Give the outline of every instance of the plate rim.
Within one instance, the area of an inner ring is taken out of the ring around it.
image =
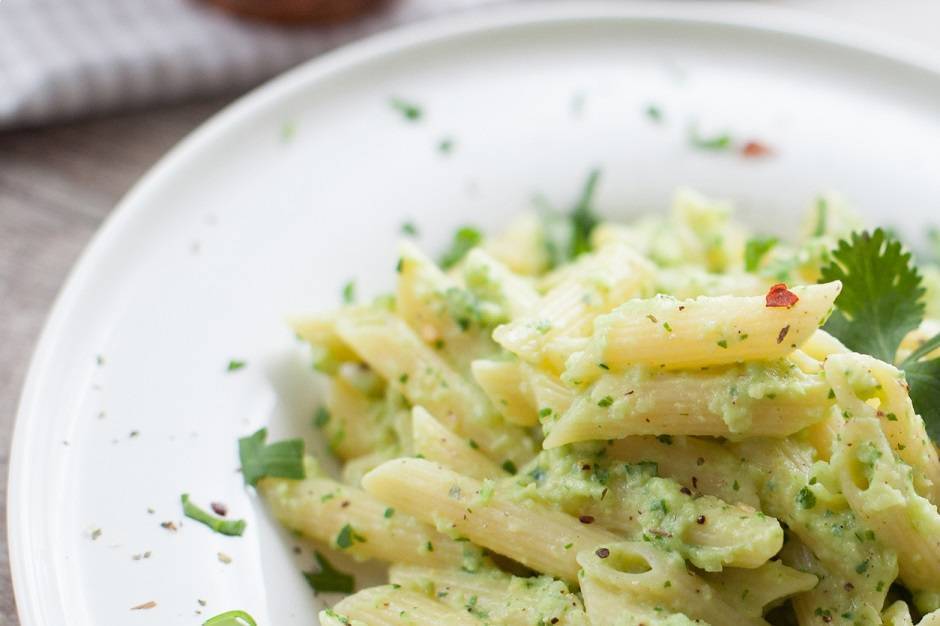
[[[486,4],[452,14],[400,26],[353,41],[303,62],[248,91],[197,126],[154,163],[122,197],[89,240],[67,274],[49,310],[29,360],[13,422],[7,481],[7,541],[12,586],[21,626],[47,626],[50,612],[66,614],[59,585],[42,587],[32,558],[37,541],[29,524],[30,501],[27,475],[33,456],[27,452],[46,442],[36,442],[37,407],[43,400],[42,391],[53,382],[47,365],[54,357],[71,310],[79,303],[98,264],[107,257],[112,245],[140,214],[148,196],[219,138],[268,106],[343,72],[382,57],[461,36],[482,34],[489,31],[549,23],[558,24],[600,19],[676,23],[703,26],[728,26],[831,44],[858,54],[873,56],[930,74],[940,80],[940,54],[919,44],[895,39],[868,29],[846,25],[811,13],[772,5],[745,5],[728,1],[704,5],[668,0],[657,4],[609,0]]]

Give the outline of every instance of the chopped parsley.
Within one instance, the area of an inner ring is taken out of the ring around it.
[[[452,138],[446,137],[439,141],[437,148],[441,154],[448,155],[452,153],[455,146],[455,142]]]
[[[383,517],[387,519],[388,519],[394,516],[395,510],[394,508],[390,507],[386,508],[383,514]]]
[[[711,136],[704,136],[700,134],[697,126],[692,126],[689,131],[688,139],[691,146],[700,150],[717,151],[726,151],[733,148],[733,142],[731,136],[727,133],[723,133]]]
[[[314,556],[320,571],[303,572],[304,577],[310,586],[316,593],[327,592],[350,593],[354,590],[355,581],[353,576],[342,572],[334,568],[324,556],[319,551],[315,551]]]
[[[228,363],[226,371],[231,372],[239,370],[245,367],[246,363],[247,362],[239,360],[232,359]]]
[[[653,122],[658,124],[663,122],[663,112],[659,105],[653,104],[649,104],[645,110],[645,114],[648,119]]]
[[[609,395],[600,399],[596,404],[600,407],[610,407],[613,403],[613,398]]]
[[[811,509],[815,507],[816,503],[816,497],[812,490],[805,486],[801,488],[796,497],[796,501],[800,508],[805,509]]]
[[[210,514],[191,502],[188,494],[181,494],[181,501],[184,515],[207,526],[215,532],[225,535],[232,536],[241,536],[246,526],[245,520],[227,520],[216,517]]]
[[[341,295],[343,304],[350,305],[354,303],[356,299],[356,285],[354,280],[349,280],[342,288]]]
[[[352,526],[347,523],[341,529],[336,538],[336,544],[339,548],[344,549],[352,547],[354,543],[366,543],[366,538],[355,532]]]
[[[408,121],[415,122],[421,119],[423,115],[423,110],[415,103],[398,97],[394,97],[390,100],[390,104],[393,109],[397,111]]]
[[[820,282],[842,280],[843,288],[835,303],[835,310],[823,327],[852,350],[868,354],[883,361],[894,363],[899,344],[907,334],[920,326],[925,314],[924,296],[926,292],[922,284],[922,276],[912,262],[911,253],[903,250],[901,243],[880,229],[871,232],[853,233],[849,240],[842,240],[831,254],[832,261],[822,269]],[[899,365],[905,374],[914,408],[923,418],[931,438],[940,442],[940,359],[924,360],[927,355],[940,346],[940,333],[924,343]]]
[[[316,428],[321,429],[327,425],[330,421],[331,415],[328,409],[324,406],[319,406],[316,411],[313,420],[313,424]]]
[[[400,228],[402,234],[411,237],[415,237],[419,236],[419,231],[416,225],[412,221],[407,221],[402,224]]]
[[[470,250],[480,245],[483,239],[481,232],[478,229],[471,226],[462,226],[455,231],[452,242],[450,247],[441,258],[440,264],[444,269],[448,269],[459,263]]]
[[[746,241],[745,252],[745,270],[749,272],[755,272],[760,266],[762,259],[778,244],[778,239],[774,237],[756,237]]]
[[[254,485],[263,477],[276,477],[294,479],[302,479],[306,477],[303,460],[304,452],[304,441],[299,438],[285,440],[266,445],[267,428],[262,428],[250,436],[239,439],[239,455],[243,477],[245,484]]]
[[[501,466],[503,470],[510,474],[515,475],[518,471],[516,466],[514,462],[508,459],[503,462]]]
[[[592,249],[590,238],[591,234],[600,221],[593,208],[594,195],[600,178],[600,170],[596,169],[590,171],[576,203],[567,214],[562,214],[549,207],[543,216],[543,233],[544,247],[547,253],[550,268],[555,268],[576,258]]]
[[[246,612],[239,610],[233,610],[215,616],[204,622],[202,626],[257,626],[256,621]]]

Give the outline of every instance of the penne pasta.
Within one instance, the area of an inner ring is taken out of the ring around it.
[[[544,448],[553,448],[572,442],[642,435],[672,434],[728,437],[761,436],[784,437],[825,419],[832,401],[828,398],[829,388],[821,376],[807,375],[787,360],[773,363],[729,366],[696,372],[657,372],[638,367],[619,374],[607,373],[576,398],[566,412],[555,422],[548,425],[548,433],[543,443]]]
[[[899,576],[914,593],[915,601],[923,609],[931,610],[938,607],[918,603],[920,594],[937,596],[940,592],[940,514],[937,507],[915,491],[909,466],[896,459],[878,421],[873,418],[853,418],[845,426],[832,462],[837,471],[845,498],[855,512],[869,524],[879,540],[897,553]]]
[[[478,450],[474,441],[462,439],[445,427],[419,405],[413,408],[412,418],[414,447],[416,454],[431,461],[436,462],[456,471],[477,479],[505,477],[506,472]]]
[[[414,405],[420,405],[447,422],[447,426],[463,437],[476,441],[483,451],[496,461],[509,460],[519,465],[532,456],[533,443],[527,434],[519,428],[503,422],[480,389],[449,367],[433,349],[425,345],[404,322],[392,315],[381,311],[356,310],[339,322],[337,329],[341,336],[360,353],[369,365],[399,390]]]
[[[361,490],[318,475],[315,463],[308,459],[307,466],[308,479],[300,480],[267,478],[258,483],[258,491],[264,497],[276,518],[286,527],[308,538],[343,551],[357,558],[440,566],[461,565],[466,547],[418,521],[404,512],[393,509]]]
[[[521,505],[494,495],[492,486],[449,470],[440,465],[419,459],[397,459],[380,466],[364,477],[363,486],[370,494],[428,523],[437,523],[455,536],[468,538],[471,542],[508,557],[535,570],[570,582],[575,580],[578,568],[575,556],[580,549],[588,549],[616,539],[616,535],[592,525],[586,518],[582,520],[544,507]]]
[[[624,246],[614,245],[585,256],[572,266],[565,277],[544,296],[535,309],[538,314],[518,319],[496,328],[492,336],[499,344],[525,361],[557,373],[561,372],[570,347],[569,339],[589,336],[594,316],[609,311],[629,298],[648,291],[652,268],[647,262]]]
[[[517,361],[476,360],[470,365],[474,379],[487,395],[493,405],[509,423],[524,426],[532,426],[538,423],[538,418],[535,395],[524,370],[525,365]]]

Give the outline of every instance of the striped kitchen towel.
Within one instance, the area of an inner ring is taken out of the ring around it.
[[[351,22],[333,26],[287,27],[243,20],[221,12],[197,0],[0,0],[0,128],[41,124],[54,121],[244,89],[310,57],[348,41],[392,26],[478,5],[495,0],[399,0],[386,3],[382,9]]]

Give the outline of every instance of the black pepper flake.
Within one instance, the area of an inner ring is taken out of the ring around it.
[[[832,619],[831,615],[823,615],[822,618],[823,622],[827,623],[831,623],[832,621]]]
[[[777,338],[777,343],[780,344],[784,341],[790,329],[790,325],[785,325],[780,331]]]
[[[697,466],[700,466],[704,464],[705,463],[705,459],[702,457],[698,457],[696,461]]]
[[[227,515],[228,510],[225,504],[218,502],[212,502],[210,505],[211,509],[218,515],[223,517]]]
[[[690,496],[692,492],[691,491],[688,487],[683,486],[680,490],[680,492],[686,495],[688,495]]]
[[[845,582],[844,587],[845,591],[850,592],[854,590],[854,585],[850,582]]]
[[[696,520],[697,523],[701,525],[706,523],[706,517],[703,515],[699,515]]]
[[[610,554],[610,552],[608,548],[606,548],[602,547],[602,548],[597,549],[595,553],[599,558],[603,559],[607,558]]]
[[[698,489],[698,480],[696,476],[693,476],[691,480],[692,480],[692,482],[693,488]]]
[[[551,624],[556,624],[559,622],[559,618],[558,617],[554,617],[550,620]]]
[[[585,524],[589,524],[593,523],[595,519],[593,516],[589,515],[580,515],[578,519],[581,523]]]

